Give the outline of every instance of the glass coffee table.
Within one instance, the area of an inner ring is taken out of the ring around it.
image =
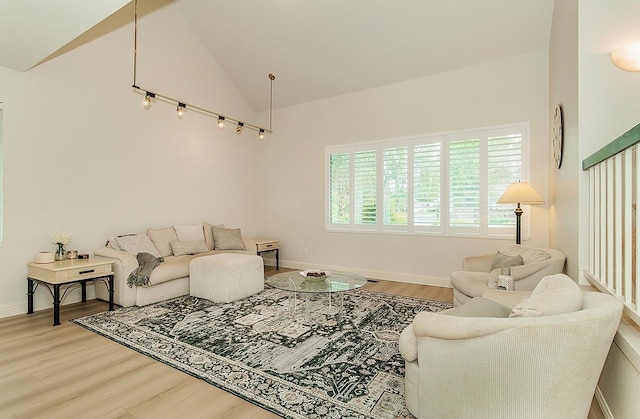
[[[344,302],[344,293],[353,290],[360,288],[367,283],[367,279],[361,275],[345,272],[337,272],[333,271],[322,277],[306,277],[302,275],[303,271],[290,271],[273,275],[267,279],[267,284],[277,289],[291,292],[292,296],[290,299],[290,309],[295,310],[298,305],[298,294],[304,295],[304,307],[306,315],[310,313],[310,297],[313,295],[327,295],[328,305],[323,308],[324,314],[334,315],[342,311]],[[331,301],[334,294],[340,295],[338,307]]]

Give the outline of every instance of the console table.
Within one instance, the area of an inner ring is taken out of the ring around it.
[[[92,281],[103,280],[107,286],[109,293],[109,311],[114,310],[114,275],[112,267],[113,260],[99,258],[91,258],[87,259],[81,259],[65,260],[42,264],[33,262],[28,264],[28,274],[27,278],[28,286],[28,315],[34,312],[33,302],[35,289],[41,284],[47,288],[53,297],[54,319],[53,326],[60,325],[60,303],[72,286],[80,284],[82,291],[82,302],[86,302],[86,283]],[[60,293],[62,284],[66,286],[62,295]]]

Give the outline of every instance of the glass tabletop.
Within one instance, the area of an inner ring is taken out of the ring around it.
[[[367,282],[366,278],[358,274],[343,272],[333,272],[329,275],[321,278],[307,277],[301,275],[301,271],[292,271],[275,274],[267,279],[267,284],[278,289],[295,292],[320,293],[329,293],[342,292],[356,289],[364,286]]]

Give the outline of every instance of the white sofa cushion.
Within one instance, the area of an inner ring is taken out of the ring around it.
[[[443,315],[466,317],[480,317],[503,318],[508,318],[512,310],[508,307],[491,300],[480,297],[476,297],[462,305],[442,312]]]
[[[582,309],[582,292],[577,284],[567,276],[563,274],[556,274],[544,277],[532,292],[530,297],[514,307],[511,313],[510,317],[535,317],[552,315],[573,312]]]
[[[170,243],[178,240],[174,227],[168,227],[161,229],[148,229],[147,234],[162,257],[171,256],[173,253]]]

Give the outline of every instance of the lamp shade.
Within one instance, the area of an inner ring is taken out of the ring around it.
[[[497,203],[503,204],[516,203],[528,205],[544,204],[545,202],[538,192],[533,189],[529,183],[525,182],[519,182],[515,183],[512,183],[509,187],[498,200]]]
[[[612,62],[619,68],[626,71],[636,72],[640,71],[640,41],[636,41],[612,52],[611,57]]]

